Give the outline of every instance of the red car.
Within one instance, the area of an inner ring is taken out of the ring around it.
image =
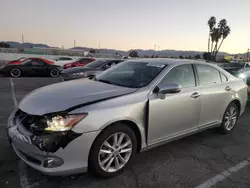
[[[24,57],[20,58],[16,60],[8,62],[7,65],[17,65],[21,64],[26,61],[29,60],[40,60],[48,64],[55,64],[53,63],[55,62],[51,61],[41,58],[34,58],[36,57],[32,58],[22,58]]]
[[[82,58],[74,62],[65,64],[63,66],[64,69],[72,68],[73,67],[84,66],[91,62],[95,61],[95,59],[93,58]]]

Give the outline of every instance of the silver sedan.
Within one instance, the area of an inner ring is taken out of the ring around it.
[[[243,80],[233,76],[219,67],[198,61],[167,59],[139,59],[126,61],[102,73],[93,79],[83,79],[50,85],[34,91],[24,98],[10,116],[8,126],[8,134],[13,147],[18,156],[28,165],[46,174],[53,175],[66,175],[83,172],[90,170],[103,177],[113,176],[121,172],[132,160],[137,153],[209,128],[216,128],[224,134],[230,133],[236,126],[238,118],[244,112],[247,101],[247,87]]]

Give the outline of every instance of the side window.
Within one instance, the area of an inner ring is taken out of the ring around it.
[[[169,72],[167,74],[162,80],[160,84],[166,85],[169,84],[173,84],[173,83],[181,85],[183,88],[192,87],[196,86],[195,77],[193,68],[191,64],[187,64],[189,65],[182,65],[175,67]]]
[[[81,59],[80,62],[81,63],[87,63],[92,62],[92,60],[90,59],[83,58],[85,59]]]
[[[250,68],[250,64],[248,62],[246,65],[246,68]]]
[[[223,82],[227,82],[228,80],[228,79],[224,74],[220,73],[221,77],[221,81]]]
[[[34,59],[31,61],[31,65],[34,66],[39,66],[43,64],[39,61],[41,60]]]
[[[112,61],[107,64],[107,65],[111,67],[112,66],[116,65],[118,62],[116,61]]]
[[[60,59],[60,60],[67,61],[72,60],[72,59],[67,57],[63,57],[61,58]]]
[[[219,71],[215,69],[212,67],[205,65],[196,65],[199,79],[200,85],[207,85],[212,84],[221,83],[221,80]]]

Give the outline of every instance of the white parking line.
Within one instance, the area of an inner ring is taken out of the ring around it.
[[[221,182],[234,173],[242,169],[243,168],[247,167],[250,163],[250,158],[247,160],[245,160],[232,167],[221,173],[217,175],[212,178],[201,184],[194,188],[209,188],[215,185],[219,182]]]
[[[13,80],[12,78],[8,79],[10,80],[11,88],[12,97],[14,104],[15,108],[17,108],[17,101],[15,93],[14,85]]]
[[[39,184],[37,183],[30,184],[28,180],[28,175],[25,169],[26,167],[23,166],[25,165],[21,160],[19,163],[19,170],[20,186],[22,188],[32,188],[37,185]],[[13,84],[13,80],[12,78],[8,79],[10,80],[11,89],[12,97],[15,108],[17,108],[17,101],[15,91],[14,82]]]

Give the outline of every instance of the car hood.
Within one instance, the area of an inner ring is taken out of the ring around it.
[[[64,70],[62,73],[68,74],[77,73],[84,72],[93,71],[97,71],[102,70],[97,68],[83,67],[74,67],[76,68],[72,68]]]
[[[133,92],[138,89],[117,86],[86,79],[81,79],[77,80],[54,84],[40,88],[34,91],[29,94],[24,98],[23,98],[18,107],[23,111],[29,114],[36,115],[42,115],[62,111],[69,111],[75,108],[85,105],[97,102],[119,96],[125,95]]]

